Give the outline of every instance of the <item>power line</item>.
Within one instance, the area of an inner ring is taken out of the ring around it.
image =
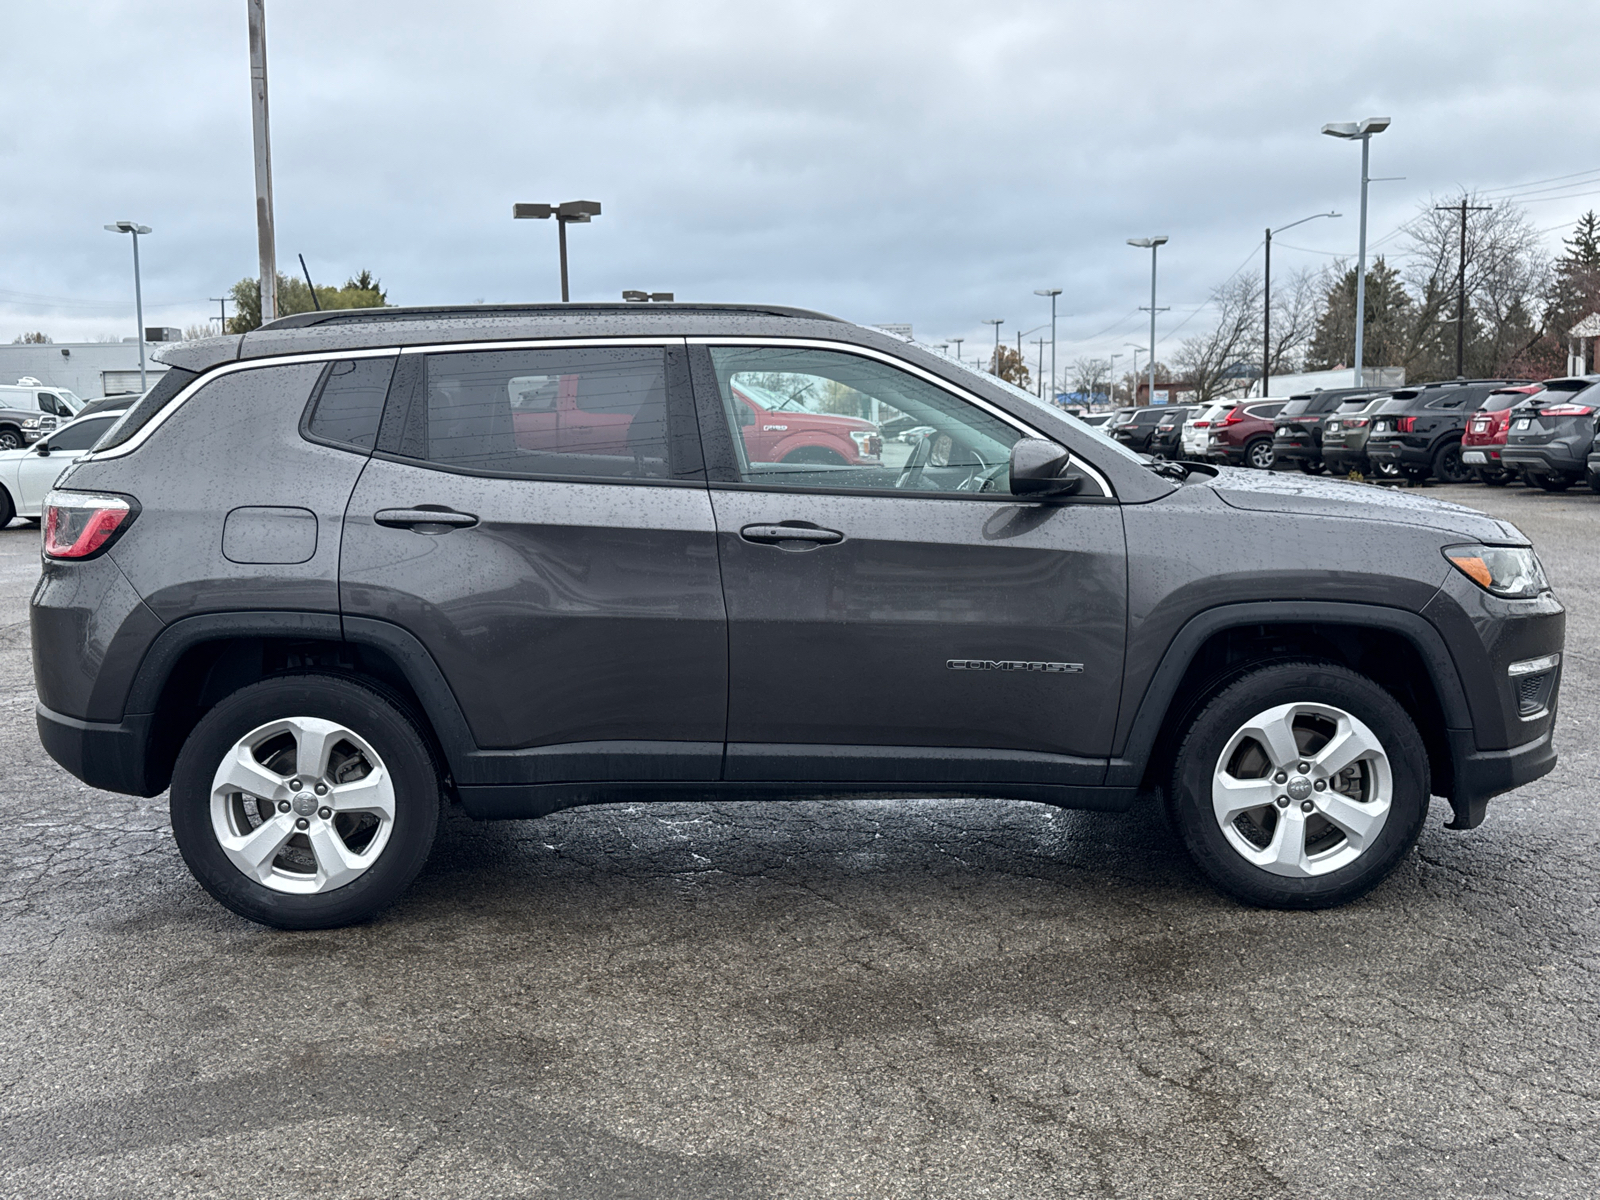
[[[1600,168],[1595,168],[1569,174],[1512,185],[1504,185],[1500,187],[1481,190],[1479,194],[1485,196],[1500,192],[1517,191],[1543,184],[1555,183],[1564,180],[1576,179],[1580,177],[1600,174]]]

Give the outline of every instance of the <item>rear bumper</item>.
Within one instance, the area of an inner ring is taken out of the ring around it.
[[[1588,470],[1587,454],[1578,454],[1569,446],[1558,443],[1542,446],[1516,446],[1508,443],[1501,451],[1501,461],[1503,465],[1520,467],[1538,472],[1580,477]]]
[[[36,719],[41,743],[52,758],[74,776],[90,786],[108,791],[141,796],[155,795],[163,788],[147,786],[146,755],[153,716],[149,714],[128,715],[120,722],[87,721],[66,716],[36,703]]]
[[[1350,450],[1339,447],[1324,447],[1323,451],[1323,463],[1334,473],[1345,473],[1351,470],[1355,470],[1365,473],[1370,465],[1365,451]]]
[[[1304,441],[1279,440],[1275,438],[1273,442],[1274,457],[1276,461],[1288,463],[1299,463],[1303,462],[1316,463],[1323,461],[1323,452],[1321,448],[1308,440]]]

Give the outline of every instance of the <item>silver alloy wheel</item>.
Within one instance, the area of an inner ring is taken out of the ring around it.
[[[1270,469],[1274,462],[1274,450],[1270,442],[1263,441],[1251,446],[1248,452],[1249,464],[1252,468],[1264,470]]]
[[[1393,798],[1393,777],[1387,753],[1372,729],[1346,711],[1326,704],[1302,703],[1271,707],[1247,722],[1227,741],[1214,769],[1212,791],[1213,812],[1228,844],[1246,861],[1272,874],[1297,877],[1320,876],[1352,864],[1376,841],[1388,818]]]
[[[374,749],[356,733],[336,723],[313,717],[293,717],[274,721],[252,730],[232,746],[213,776],[210,805],[212,828],[227,858],[242,873],[272,890],[299,895],[320,894],[350,884],[379,859],[394,828],[395,796],[392,778]]]

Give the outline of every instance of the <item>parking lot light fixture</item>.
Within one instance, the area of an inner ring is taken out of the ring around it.
[[[673,302],[675,293],[667,292],[652,293],[640,290],[624,290],[622,294],[622,299],[627,302],[643,303],[652,302]]]
[[[1356,284],[1354,366],[1354,386],[1363,387],[1364,353],[1364,308],[1368,185],[1370,181],[1369,168],[1370,137],[1388,128],[1391,122],[1389,117],[1369,117],[1360,122],[1327,123],[1322,128],[1322,134],[1348,140],[1359,140],[1362,146],[1360,200],[1359,242]]]
[[[594,216],[601,215],[601,203],[592,201],[570,201],[557,204],[513,203],[513,219],[556,219],[558,230],[561,288],[562,303],[570,302],[568,275],[567,243],[565,229],[569,223],[589,223]]]
[[[991,369],[991,374],[999,375],[1000,326],[1004,323],[1003,317],[994,319],[984,319],[983,323],[991,324],[994,328],[995,338],[995,344],[994,357]]]
[[[1265,231],[1264,249],[1263,346],[1262,398],[1267,395],[1270,364],[1270,309],[1271,287],[1270,267],[1272,240],[1275,233],[1279,233],[1318,218],[1340,218],[1342,214],[1332,211],[1325,213],[1317,213],[1280,227],[1275,230],[1269,227]]]
[[[964,337],[953,337],[949,339],[950,343],[954,344],[956,351],[956,359],[958,364],[962,364],[961,345],[964,341]]]
[[[1063,291],[1059,288],[1052,289],[1035,289],[1034,294],[1040,296],[1049,296],[1051,304],[1051,337],[1050,341],[1051,351],[1051,399],[1054,400],[1057,383],[1056,332],[1056,299]]]
[[[124,220],[103,226],[108,232],[132,234],[133,257],[135,286],[136,312],[141,382],[140,386],[141,394],[147,390],[145,344],[145,334],[142,315],[142,294],[138,245],[138,239],[141,234],[147,235],[152,232],[151,227],[138,224],[131,221]]]
[[[1149,307],[1150,316],[1149,369],[1149,403],[1154,403],[1155,361],[1155,325],[1157,311],[1165,311],[1156,307],[1157,253],[1159,246],[1168,242],[1168,236],[1162,235],[1148,238],[1128,239],[1128,244],[1138,248],[1149,248],[1152,255],[1151,300]]]

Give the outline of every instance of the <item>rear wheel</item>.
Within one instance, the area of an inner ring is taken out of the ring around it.
[[[1566,492],[1575,481],[1568,476],[1541,472],[1530,476],[1534,483],[1543,490],[1554,493]]]
[[[1414,724],[1396,700],[1366,677],[1332,663],[1297,661],[1264,666],[1229,685],[1202,707],[1179,748],[1168,799],[1172,817],[1197,865],[1219,889],[1246,903],[1272,908],[1325,908],[1356,899],[1383,881],[1416,842],[1428,810],[1429,783],[1426,748]]]
[[[1479,467],[1475,471],[1478,480],[1488,486],[1495,487],[1502,487],[1507,485],[1512,477],[1510,473],[1502,469],[1497,468]]]
[[[1402,477],[1398,464],[1386,461],[1372,465],[1371,472],[1376,478],[1394,480]]]
[[[1462,454],[1459,442],[1450,442],[1436,451],[1432,464],[1432,473],[1441,483],[1458,484],[1467,482],[1471,477],[1471,471],[1462,461]]]
[[[1252,442],[1247,446],[1245,456],[1247,465],[1253,469],[1268,470],[1272,468],[1274,460],[1274,451],[1270,439],[1262,438]]]
[[[435,836],[440,808],[439,778],[424,735],[409,715],[380,690],[347,678],[309,673],[272,678],[246,687],[225,698],[202,718],[181,749],[172,777],[170,808],[175,841],[196,879],[220,903],[251,920],[284,929],[332,928],[367,919],[400,897],[423,866]]]
[[[1298,465],[1300,470],[1307,475],[1318,475],[1322,474],[1324,469],[1323,464],[1305,460],[1301,460]]]

